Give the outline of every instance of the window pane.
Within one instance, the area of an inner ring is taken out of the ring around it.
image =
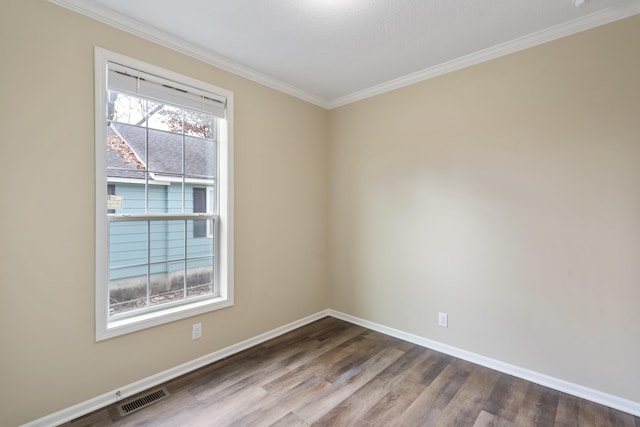
[[[215,134],[214,121],[215,119],[213,115],[189,110],[184,110],[184,121],[185,119],[184,130],[184,134],[204,138],[213,139]]]
[[[150,180],[147,189],[147,193],[146,197],[148,197],[147,212],[155,214],[158,213],[168,213],[168,193],[170,190],[169,185],[159,185]],[[144,185],[137,185],[137,193],[142,197],[144,197]]]
[[[214,254],[214,239],[203,236],[205,238],[196,238],[195,231],[201,224],[203,232],[212,231],[213,229],[213,219],[204,219],[202,220],[191,220],[187,221],[187,230],[192,229],[194,230],[194,238],[187,241],[187,258],[201,257],[206,256],[212,257]]]
[[[144,179],[145,162],[144,134],[140,135],[142,130],[133,126],[113,124],[107,127],[107,176],[110,178]]]
[[[111,123],[107,128],[107,172],[109,177],[134,178],[144,180],[147,160],[146,149],[146,130],[140,127],[121,123]]]
[[[184,261],[172,262],[153,264],[150,267],[151,274],[150,277],[150,305],[156,305],[168,303],[184,298]]]
[[[208,139],[199,138],[188,135],[185,139],[185,156],[186,160],[185,169],[185,173],[190,176],[206,179],[211,179],[215,178],[217,165],[216,161],[216,142],[212,140]]]
[[[214,292],[213,291],[213,258],[204,258],[206,259],[191,260],[187,262],[187,292],[188,296],[195,296]]]
[[[172,174],[182,174],[183,170],[183,158],[182,147],[183,139],[182,135],[173,133],[149,129],[148,132],[148,151],[149,167],[150,171],[163,175]]]
[[[117,183],[117,194],[121,199],[122,207],[116,210],[117,215],[118,214],[145,213],[145,193],[143,184],[125,183]]]
[[[162,104],[155,101],[149,100],[132,95],[114,91],[109,91],[108,100],[108,107],[107,116],[108,120],[139,126],[148,126],[147,121],[158,112],[162,108]]]
[[[110,233],[109,240],[109,265],[110,269],[122,266],[145,264],[148,262],[147,241],[147,222],[113,222],[109,224]],[[114,269],[111,274],[111,278],[119,278],[119,273]]]
[[[112,269],[110,270],[109,293],[109,314],[112,315],[122,313],[147,306],[147,264],[140,266]]]
[[[184,259],[185,247],[184,249],[185,238],[184,234],[185,224],[185,220],[176,220],[172,221],[152,221],[150,227],[150,248],[151,252],[150,257],[150,262],[158,262],[179,259]]]
[[[182,182],[173,182],[166,188],[167,194],[167,213],[184,213],[185,209],[183,209],[183,186]],[[187,212],[190,212],[190,209],[186,209]]]
[[[149,117],[148,123],[148,127],[153,129],[166,130],[175,133],[181,134],[183,130],[183,111],[179,108],[165,104],[157,107],[157,111]]]

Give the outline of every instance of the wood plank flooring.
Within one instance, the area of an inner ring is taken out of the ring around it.
[[[553,390],[333,318],[327,317],[165,384],[172,396],[122,418],[113,405],[64,425],[68,427],[87,426],[288,426],[471,426],[607,426],[640,427],[640,418]]]

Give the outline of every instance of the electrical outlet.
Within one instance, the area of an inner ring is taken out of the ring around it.
[[[192,340],[200,339],[202,336],[202,323],[192,324]]]
[[[448,314],[446,313],[439,312],[438,315],[438,324],[440,327],[444,327],[447,328],[448,326]]]

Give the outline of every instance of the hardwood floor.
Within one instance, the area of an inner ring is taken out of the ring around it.
[[[69,423],[64,426],[294,426],[617,426],[640,427],[640,418],[553,390],[336,319],[327,317],[165,384],[172,396],[121,418],[114,405]]]

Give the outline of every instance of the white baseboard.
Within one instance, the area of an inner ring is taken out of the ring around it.
[[[327,309],[209,354],[109,392],[25,424],[21,427],[43,427],[56,426],[80,417],[156,386],[276,337],[324,317],[330,316],[391,336],[483,366],[535,383],[607,406],[640,417],[640,403],[629,400],[506,363],[464,350],[343,313],[335,310]],[[120,391],[120,398],[116,395]]]
[[[400,339],[483,366],[565,393],[616,409],[640,417],[640,402],[636,402],[573,383],[503,362],[412,334],[369,321],[330,309],[328,312],[330,316]]]
[[[109,392],[25,424],[21,427],[42,427],[57,426],[112,404],[120,400],[134,395],[183,375],[259,344],[329,315],[329,310],[322,311],[285,325],[196,359],[177,366]],[[120,397],[117,396],[116,392],[120,392]]]

